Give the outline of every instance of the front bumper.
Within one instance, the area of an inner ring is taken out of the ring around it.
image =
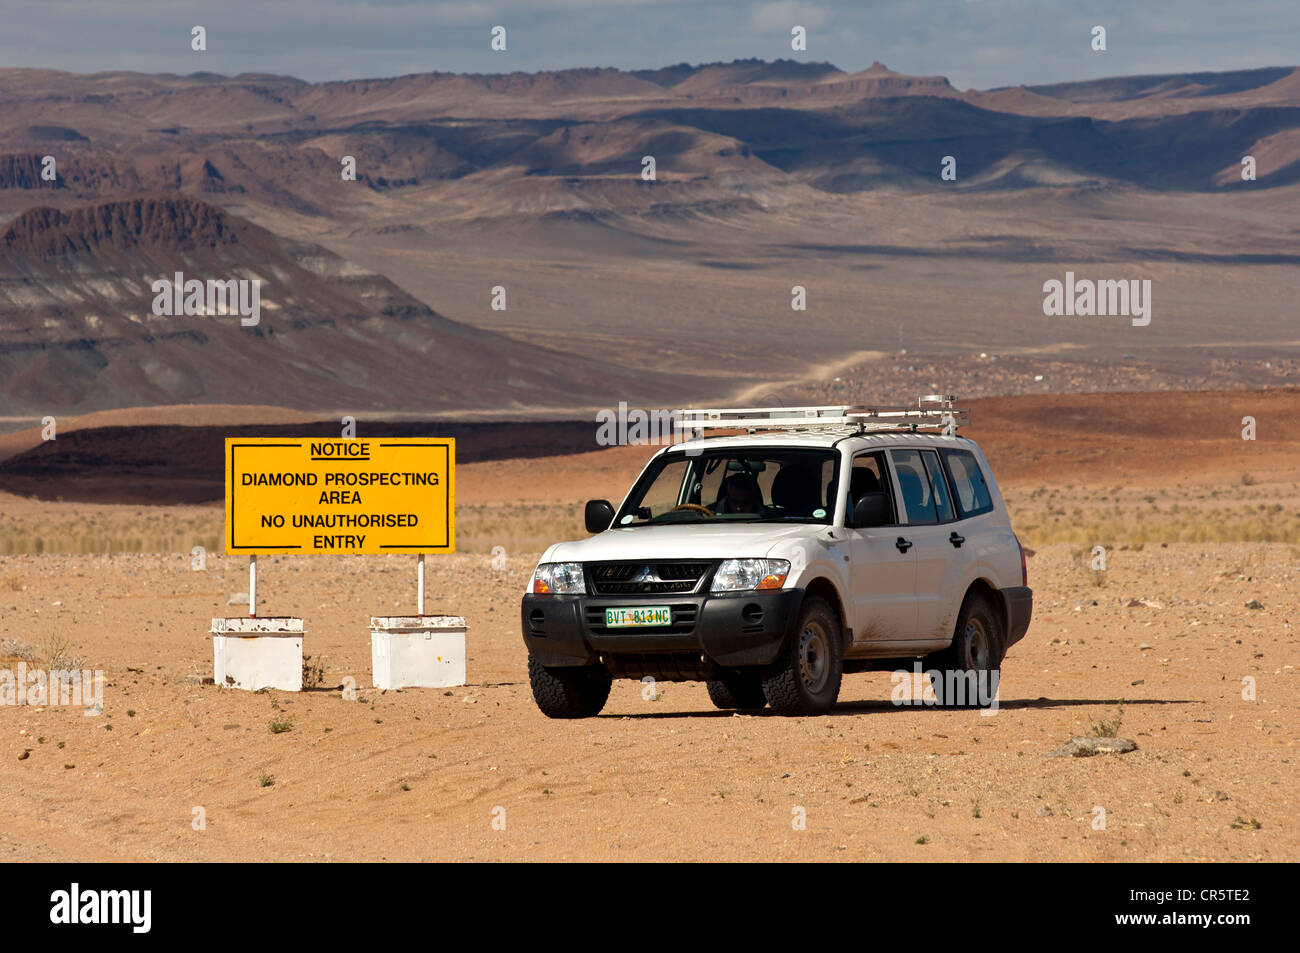
[[[705,593],[686,596],[641,594],[624,596],[525,594],[521,610],[522,633],[527,650],[544,665],[554,667],[578,666],[596,663],[602,657],[705,655],[707,662],[724,667],[767,665],[776,659],[791,628],[796,625],[804,591],[798,588],[765,592]],[[648,605],[671,607],[671,626],[607,629],[604,609]]]

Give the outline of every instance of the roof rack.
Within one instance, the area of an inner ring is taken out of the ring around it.
[[[955,395],[928,395],[918,398],[916,406],[832,405],[792,407],[693,409],[682,410],[676,427],[700,437],[706,431],[743,429],[750,433],[758,431],[803,431],[846,430],[859,433],[887,431],[917,432],[923,430],[955,434],[958,427],[969,423],[969,410],[954,407]]]

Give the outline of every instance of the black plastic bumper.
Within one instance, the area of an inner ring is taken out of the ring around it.
[[[525,594],[521,610],[523,639],[529,651],[545,666],[560,667],[593,664],[603,654],[612,656],[699,653],[718,666],[733,667],[770,664],[777,657],[791,628],[797,624],[803,589],[786,589],[776,591],[678,596],[647,594],[631,596],[578,596]],[[672,625],[662,627],[606,628],[604,608],[628,606],[670,606]]]
[[[1029,587],[1010,587],[1000,590],[1004,603],[1007,633],[1007,648],[1023,638],[1026,633],[1032,617],[1033,601],[1033,593]]]

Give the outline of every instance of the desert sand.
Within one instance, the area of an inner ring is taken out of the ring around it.
[[[1293,861],[1299,858],[1295,620],[1300,617],[1296,394],[1063,397],[985,402],[970,432],[988,452],[1030,556],[1036,619],[1006,659],[997,714],[892,705],[889,672],[847,676],[833,715],[795,719],[714,710],[701,684],[661,684],[651,700],[638,682],[618,682],[601,717],[569,722],[545,720],[531,702],[518,620],[519,597],[546,540],[578,536],[581,499],[620,494],[650,451],[633,446],[558,457],[466,463],[458,474],[467,552],[429,560],[429,610],[465,615],[470,626],[468,686],[381,692],[369,688],[369,616],[414,611],[413,558],[265,557],[259,562],[260,612],[306,619],[305,653],[325,669],[320,688],[299,693],[234,691],[213,686],[209,620],[243,612],[227,600],[247,586],[247,560],[209,553],[205,571],[193,572],[185,540],[220,527],[220,507],[41,502],[7,495],[0,502],[3,539],[60,523],[169,527],[176,544],[166,553],[0,555],[0,667],[55,653],[106,673],[102,716],[67,707],[0,707],[0,855],[9,860],[716,859],[1250,860]],[[1072,737],[1113,731],[1137,742],[1137,751],[1086,758],[1047,757]],[[1241,441],[1240,417],[1255,409],[1260,440]],[[1107,570],[1092,570],[1090,548],[1107,546]],[[361,691],[349,702],[338,688],[350,675]],[[505,568],[493,568],[492,544],[505,546]]]

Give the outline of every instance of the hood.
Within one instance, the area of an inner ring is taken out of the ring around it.
[[[696,523],[690,524],[612,528],[585,540],[555,544],[543,558],[551,562],[651,559],[689,559],[755,558],[766,556],[776,544],[790,538],[811,536],[831,527],[812,524],[742,523],[714,527]]]

